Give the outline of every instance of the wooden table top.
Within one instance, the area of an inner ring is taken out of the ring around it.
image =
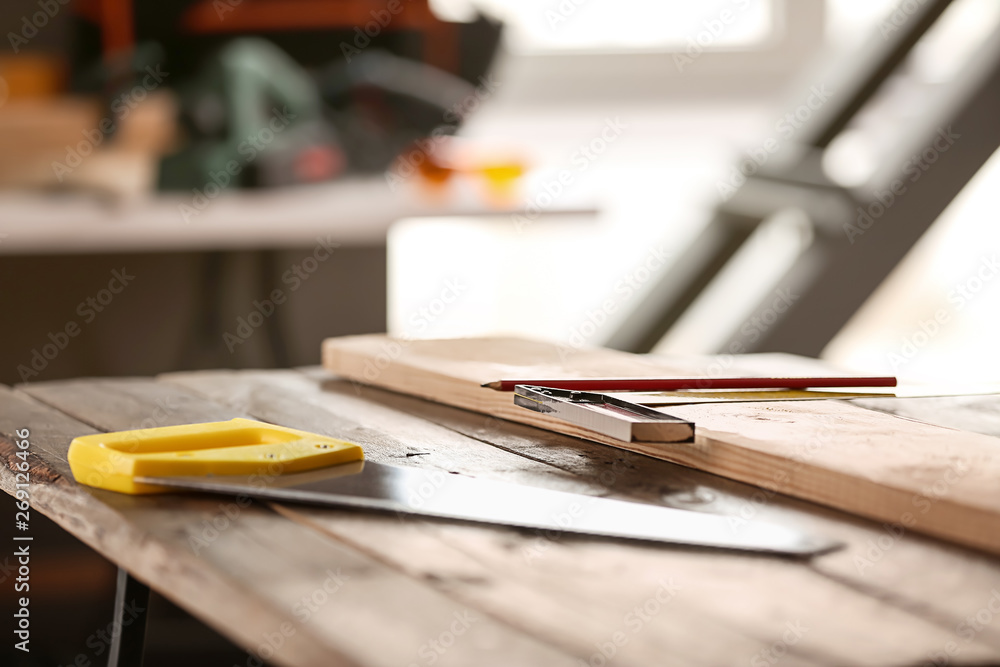
[[[202,371],[149,378],[55,381],[0,389],[0,487],[13,494],[16,430],[30,429],[31,505],[148,585],[260,657],[279,665],[546,665],[805,665],[1000,664],[1000,559],[655,459],[340,380],[316,369],[271,371]],[[347,439],[363,445],[370,460],[597,495],[800,526],[844,540],[846,548],[807,561],[571,537],[549,537],[508,528],[468,525],[196,495],[129,497],[75,484],[65,457],[71,438],[89,433],[227,419],[243,416]],[[1000,396],[938,399],[878,399],[861,405],[954,427],[1000,436]]]

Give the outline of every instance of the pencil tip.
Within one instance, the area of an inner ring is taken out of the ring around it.
[[[493,381],[495,382],[490,382],[484,383],[480,386],[484,388],[497,389],[501,388],[501,382],[497,381]]]

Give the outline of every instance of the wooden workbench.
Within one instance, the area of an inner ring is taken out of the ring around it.
[[[112,561],[256,655],[280,665],[546,665],[833,665],[1000,664],[1000,558],[912,534],[899,534],[876,523],[637,454],[339,380],[317,369],[280,371],[206,371],[142,379],[57,381],[0,389],[0,485],[10,494],[15,486],[15,431],[30,429],[31,504]],[[71,438],[88,433],[226,419],[244,416],[348,439],[363,445],[370,460],[795,525],[842,539],[847,548],[807,561],[566,537],[552,539],[511,529],[401,519],[397,517],[191,495],[132,497],[77,486],[65,459]],[[996,436],[1000,435],[1000,397],[937,399],[883,399],[862,405]]]

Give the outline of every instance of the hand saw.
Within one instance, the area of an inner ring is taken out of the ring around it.
[[[360,446],[337,439],[240,418],[231,421],[167,427],[83,436],[73,440],[67,456],[75,479],[82,484],[129,494],[145,494],[186,490],[422,516],[568,533],[795,556],[808,556],[838,548],[839,542],[782,526],[757,522],[737,528],[724,516],[475,479],[454,474],[366,462]]]

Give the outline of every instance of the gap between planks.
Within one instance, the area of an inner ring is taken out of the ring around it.
[[[376,562],[347,545],[315,530],[307,529],[263,508],[245,507],[199,558],[191,557],[185,540],[205,516],[217,516],[225,500],[189,496],[142,498],[73,489],[84,498],[120,504],[121,517],[132,514],[154,539],[124,536],[119,542],[142,544],[148,552],[173,541],[178,543],[157,559],[146,553],[130,558],[104,543],[86,540],[111,559],[120,562],[176,602],[255,649],[261,639],[227,618],[234,613],[246,615],[248,607],[260,607],[260,602],[231,605],[242,596],[231,591],[219,600],[198,600],[199,586],[184,585],[200,570],[233,576],[268,608],[289,608],[288,615],[273,617],[263,626],[247,623],[256,633],[273,632],[283,622],[294,621],[291,611],[298,600],[315,592],[329,567],[340,564],[351,577],[334,604],[324,605],[309,618],[309,629],[294,623],[295,639],[312,641],[313,651],[297,655],[290,639],[287,657],[276,653],[279,663],[309,665],[395,665],[418,659],[417,648],[449,626],[458,610],[450,599],[426,584]],[[572,658],[486,619],[469,629],[464,644],[440,658],[439,665],[503,664],[482,647],[504,645],[512,661],[535,665],[572,665]],[[183,409],[163,417],[161,425],[232,417],[232,411],[218,406],[206,408],[205,399],[180,389],[147,381],[127,384],[136,414],[110,412],[92,420],[103,430],[126,429],[152,412],[157,400],[171,394],[184,394],[203,407],[192,420]],[[30,387],[30,393],[45,394],[51,406],[74,404],[73,412],[85,412],[87,405],[107,403],[114,381],[98,383],[52,383]],[[168,565],[176,562],[189,563],[168,582],[161,577]],[[378,604],[379,597],[393,593],[403,604],[396,606]],[[379,638],[381,629],[392,627],[394,642]],[[323,642],[311,638],[315,631],[321,631]],[[280,587],[267,584],[277,577]],[[191,503],[191,512],[178,506]],[[68,485],[72,475],[65,469]]]
[[[264,610],[258,614],[237,613],[239,622],[228,626],[190,603],[210,591],[223,598],[235,600],[244,599],[245,593],[225,577],[199,577],[186,552],[149,540],[147,531],[127,520],[121,510],[100,500],[101,492],[89,492],[75,483],[66,461],[65,450],[73,436],[98,432],[94,428],[77,421],[61,412],[5,387],[0,387],[0,455],[7,456],[15,451],[12,441],[14,430],[29,428],[30,451],[38,467],[48,469],[43,482],[32,482],[29,488],[32,509],[42,513],[110,560],[124,567],[137,578],[149,584],[211,626],[249,644],[259,639],[259,635],[279,626],[282,620]],[[303,632],[288,642],[285,661],[278,655],[278,663],[290,665],[314,665],[333,664],[351,667],[357,664],[326,649],[321,651],[308,632]],[[18,459],[7,458],[0,474],[0,488],[13,495],[14,475],[9,466]],[[218,504],[201,500],[200,504],[205,510]],[[157,585],[165,577],[172,579],[172,586]],[[183,500],[179,502],[199,505],[198,501]],[[132,549],[124,552],[121,545],[132,545]],[[108,499],[115,494],[104,494]]]
[[[809,565],[820,574],[903,609],[953,628],[960,624],[967,613],[981,607],[990,591],[1000,589],[1000,564],[995,557],[918,534],[907,533],[902,537],[874,527],[872,522],[802,500],[778,495],[773,496],[768,506],[779,504],[823,517],[822,525],[812,526],[813,530],[833,532],[849,546],[840,552],[812,559]],[[483,418],[476,413],[373,387],[355,388],[357,392],[410,414],[416,414],[463,434],[490,442],[473,424]],[[543,440],[553,445],[567,443],[582,450],[598,450],[619,457],[637,457],[657,472],[678,468],[674,464],[511,422],[502,422],[503,428],[489,433],[491,438],[511,437],[510,433],[526,433],[522,440]],[[680,468],[686,475],[710,480],[716,485],[724,485],[733,492],[739,492],[756,494],[754,487],[689,468]],[[327,371],[307,368],[301,372],[333,391],[346,386],[346,382],[322,384],[332,377]],[[906,580],[891,576],[892,560],[905,563],[915,575]],[[759,519],[786,523],[791,517],[759,511],[755,504],[754,515]],[[1000,626],[985,626],[981,632],[990,637],[993,645],[1000,645]],[[884,551],[881,547],[890,536],[894,554],[883,564],[878,563]],[[715,512],[731,513],[733,508],[724,503],[713,503]],[[955,581],[954,572],[968,573],[965,581]],[[941,590],[961,591],[942,600]],[[493,440],[494,446],[517,452],[516,446],[504,447]],[[960,584],[975,581],[981,591]],[[667,502],[672,506],[689,509],[682,504]]]
[[[308,423],[303,422],[303,417],[296,418],[294,423],[289,423],[290,415],[281,410],[282,400],[289,405],[297,405],[300,413],[313,403],[315,396],[304,396],[294,391],[287,381],[288,372],[277,372],[207,373],[198,373],[164,376],[164,381],[181,383],[186,387],[202,392],[208,397],[225,402],[231,400],[238,402],[243,408],[266,420],[273,420],[277,411],[284,415],[287,425],[314,430],[324,431],[320,423],[322,419],[314,419]],[[369,417],[373,417],[373,410],[383,422],[386,415],[385,409],[375,406],[368,409]],[[355,399],[349,404],[351,416],[356,417],[361,404]],[[328,432],[339,437],[347,437],[343,432]],[[821,572],[816,577],[827,579]],[[331,401],[331,396],[325,396],[326,402]],[[335,420],[339,418],[333,413],[323,413],[333,415]],[[310,409],[317,410],[318,406],[313,405]]]
[[[881,521],[915,520],[907,528],[1000,555],[1000,498],[995,481],[1000,475],[1000,462],[995,455],[1000,439],[913,422],[835,401],[670,406],[670,413],[699,424],[694,443],[625,443],[513,405],[508,394],[479,387],[481,382],[510,374],[539,377],[698,375],[706,361],[636,355],[595,348],[566,351],[555,344],[512,338],[395,341],[381,334],[327,339],[323,344],[324,367],[354,382],[369,384],[635,451],[760,486],[774,486],[785,493]],[[961,478],[933,497],[928,509],[915,516],[910,500],[925,493],[923,487],[954,479]],[[833,437],[836,446],[825,446]]]
[[[972,591],[949,578],[949,572],[965,572],[987,592],[993,587],[1000,589],[1000,562],[994,557],[918,534],[908,533],[900,540],[866,520],[796,498],[774,495],[763,510],[754,505],[754,518],[787,523],[805,512],[822,517],[822,523],[808,527],[813,530],[831,532],[848,544],[844,551],[812,559],[808,565],[821,574],[861,592],[876,596],[892,605],[939,622],[945,627],[956,627],[967,613],[982,605],[980,591]],[[419,415],[449,429],[498,447],[524,455],[515,444],[501,445],[495,441],[501,438],[519,442],[522,450],[526,441],[544,441],[549,448],[568,446],[583,451],[596,451],[618,459],[630,457],[643,463],[649,475],[673,471],[728,489],[745,508],[748,498],[760,492],[755,487],[648,457],[511,422],[492,421],[498,428],[486,430],[476,427],[482,416],[472,412],[377,388],[354,389],[361,395],[412,415]],[[346,390],[347,382],[323,384],[331,375],[323,370],[299,369],[308,377],[331,391]],[[916,576],[907,581],[890,578],[887,573],[893,559],[907,563]],[[728,515],[741,508],[730,502],[713,502],[693,509],[709,509]],[[891,536],[894,556],[880,565],[883,549],[876,548]],[[982,632],[996,645],[1000,645],[1000,626],[986,626]],[[967,594],[949,597],[942,602],[941,590],[958,588]],[[774,505],[790,508],[800,515],[791,518],[787,512],[767,512]],[[692,509],[684,503],[666,502],[669,506]],[[633,487],[638,480],[633,476],[625,480]],[[641,500],[651,500],[650,494],[643,494]]]

